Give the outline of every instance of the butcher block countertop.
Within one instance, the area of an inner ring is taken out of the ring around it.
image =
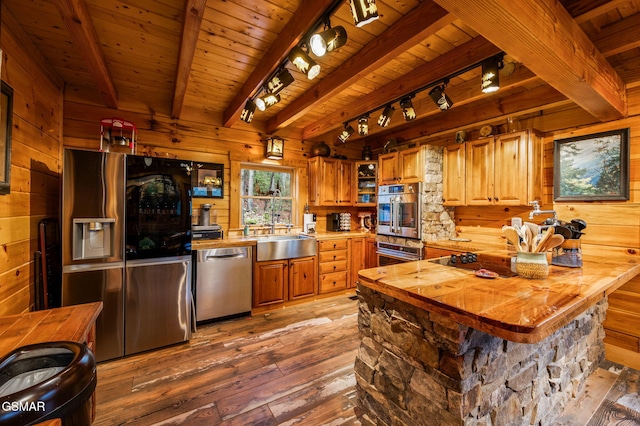
[[[95,338],[95,322],[102,309],[102,302],[84,304],[31,312],[23,314],[0,317],[0,357],[3,357],[15,349],[28,345],[56,341],[72,341],[80,343],[88,343],[91,349]]]
[[[270,235],[259,235],[255,236],[251,235],[249,236],[227,237],[223,239],[214,240],[214,239],[192,240],[192,250],[201,250],[219,248],[241,247],[250,246],[255,246],[258,240],[266,238],[268,239]],[[324,240],[346,238],[368,237],[373,238],[377,237],[375,233],[354,231],[350,232],[333,232],[309,234],[300,234],[319,240]],[[288,235],[295,236],[299,234],[295,233],[290,234],[276,234],[276,236],[284,236]]]
[[[466,270],[438,264],[425,260],[363,270],[359,272],[360,284],[428,311],[443,315],[457,322],[507,340],[523,343],[537,343],[568,323],[587,308],[603,298],[640,273],[640,261],[635,258],[624,257],[614,258],[607,256],[583,256],[583,268],[568,268],[550,265],[547,279],[530,279],[518,277],[488,279],[476,276],[472,270]],[[506,251],[490,253],[508,259]]]

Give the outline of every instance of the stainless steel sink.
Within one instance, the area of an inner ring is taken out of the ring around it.
[[[309,256],[313,256],[317,254],[317,248],[316,239],[312,237],[301,235],[266,235],[257,237],[256,250],[256,261],[263,261],[278,260],[304,257]]]

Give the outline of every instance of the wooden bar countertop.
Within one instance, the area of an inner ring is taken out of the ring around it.
[[[102,310],[102,302],[89,303],[38,311],[15,315],[0,317],[0,357],[3,357],[15,349],[28,345],[56,341],[70,341],[93,344],[95,323],[98,316]]]
[[[570,268],[550,265],[549,276],[545,279],[529,279],[518,277],[487,279],[476,276],[473,271],[438,264],[425,260],[368,269],[359,271],[360,284],[425,310],[445,316],[459,323],[507,340],[523,343],[537,343],[568,323],[585,310],[640,273],[640,259],[633,257],[583,256],[583,268]],[[493,255],[508,258],[504,251]]]

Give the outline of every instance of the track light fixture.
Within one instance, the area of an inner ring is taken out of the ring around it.
[[[385,107],[378,120],[377,123],[380,127],[386,127],[389,125],[391,117],[395,110],[390,104]]]
[[[295,65],[298,70],[306,75],[309,80],[313,79],[319,74],[320,70],[320,65],[318,64],[304,51],[299,46],[295,46],[288,55],[288,59]]]
[[[366,116],[361,116],[358,120],[358,133],[360,136],[364,136],[368,135],[369,127],[368,119],[369,119],[368,115],[364,115]]]
[[[414,95],[411,95],[401,99],[399,103],[400,107],[402,110],[405,121],[413,121],[416,117],[416,112],[412,103],[411,99]]]
[[[248,100],[247,100],[243,109],[240,116],[241,120],[247,123],[251,123],[252,120],[256,109],[256,103],[255,103],[250,99]]]
[[[347,41],[347,33],[344,27],[340,26],[331,29],[330,23],[328,23],[325,30],[319,33],[312,35],[309,40],[309,47],[312,53],[317,56],[320,57],[324,56],[327,52],[333,51],[345,45]]]
[[[499,80],[499,70],[503,68],[503,55],[501,54],[487,59],[482,62],[482,78],[481,89],[483,93],[491,93],[496,91],[500,89]]]
[[[353,127],[347,123],[344,123],[344,128],[340,135],[339,134],[338,138],[342,143],[346,143],[346,142],[349,138],[355,131]]]
[[[356,27],[361,27],[379,18],[377,7],[374,0],[350,0],[351,11]]]
[[[445,92],[445,87],[449,80],[445,80],[442,84],[434,87],[429,93],[429,95],[439,108],[443,111],[450,109],[454,104]]]
[[[268,81],[266,86],[267,92],[275,95],[295,81],[288,69],[283,68]]]
[[[274,105],[280,101],[280,96],[281,95],[277,94],[268,93],[260,97],[256,98],[255,102],[257,107],[260,111],[265,111],[269,107]]]

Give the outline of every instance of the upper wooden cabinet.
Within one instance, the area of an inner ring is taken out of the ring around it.
[[[445,179],[443,193],[446,205],[502,205],[507,206],[528,205],[529,201],[542,199],[543,148],[541,136],[533,130],[519,132],[505,134],[469,142],[465,144],[464,161],[461,161],[463,154],[459,148],[449,147],[445,150],[443,167]],[[464,196],[461,195],[461,176],[464,176]]]
[[[309,160],[309,204],[313,206],[348,206],[353,205],[353,192],[352,181],[354,173],[354,163],[351,161],[332,158],[320,157],[315,157]]]
[[[419,182],[423,180],[423,159],[421,147],[416,147],[391,153],[383,154],[379,156],[378,161],[379,168],[378,169],[379,184],[410,183]]]
[[[378,164],[374,161],[356,161],[354,169],[355,174],[354,179],[355,201],[354,199],[355,206],[362,207],[374,207],[377,203],[377,172]]]
[[[466,146],[463,144],[456,144],[445,147],[443,154],[443,204],[449,206],[464,206],[466,203],[466,186],[465,182],[466,160]]]

